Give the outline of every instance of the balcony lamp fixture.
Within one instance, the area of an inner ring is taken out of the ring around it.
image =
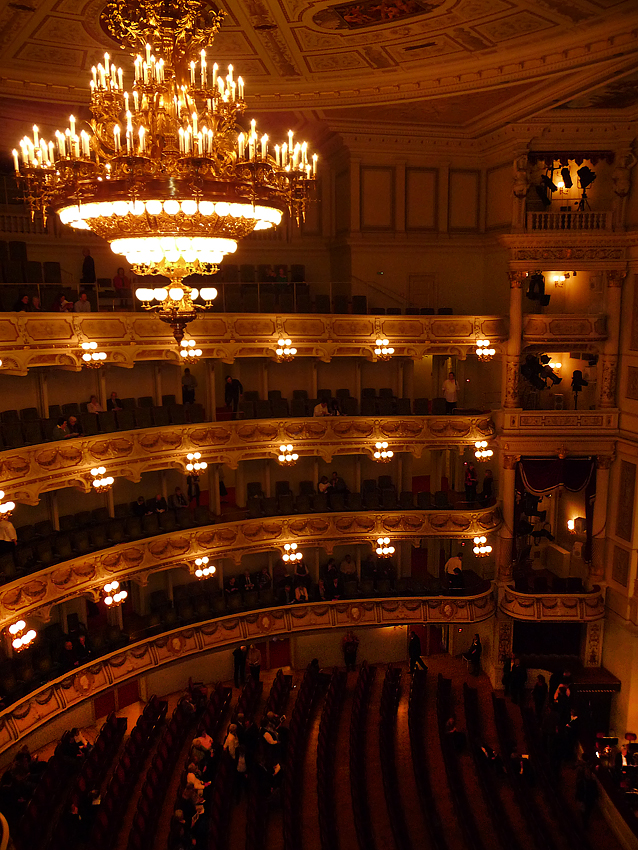
[[[187,456],[188,463],[186,465],[186,469],[193,477],[198,477],[200,473],[206,469],[208,465],[206,461],[200,461],[201,456],[201,452],[195,452],[193,453],[188,453]]]
[[[562,368],[562,362],[558,361],[550,361],[548,365],[549,365],[549,368],[553,370],[560,369]]]
[[[567,527],[570,532],[575,533],[575,520],[570,518],[567,522]]]
[[[137,290],[136,295],[146,308],[155,310],[159,318],[171,325],[179,343],[185,327],[205,306],[193,303],[201,295],[205,302],[213,301],[215,289],[199,292],[181,281],[190,274],[214,274],[225,255],[235,253],[239,238],[279,225],[285,213],[298,224],[302,219],[315,183],[318,155],[311,155],[306,142],[297,142],[291,129],[282,144],[272,145],[267,134],[258,133],[255,119],[243,132],[239,129],[246,106],[244,81],[231,66],[222,74],[217,63],[210,65],[206,54],[225,17],[205,0],[147,0],[143,3],[109,0],[100,21],[118,44],[135,56],[133,84],[125,87],[124,72],[106,52],[103,63],[93,67],[90,83],[90,121],[81,129],[72,115],[68,127],[51,141],[41,139],[37,125],[13,152],[13,166],[33,215],[57,214],[64,225],[92,232],[108,241],[115,254],[124,254],[137,275],[163,275],[169,279],[169,288]]]
[[[484,361],[490,361],[495,354],[495,349],[490,347],[490,341],[487,339],[478,339],[476,342],[476,354],[479,360]]]
[[[378,557],[389,558],[395,553],[395,547],[391,545],[390,537],[379,537],[376,541],[377,546],[376,547],[375,552]]]
[[[302,553],[297,551],[298,547],[296,543],[288,544],[284,544],[284,553],[282,557],[283,561],[293,563],[302,560],[303,556]]]
[[[103,590],[105,594],[104,603],[109,607],[121,605],[124,602],[128,595],[127,591],[123,589],[119,590],[120,586],[119,582],[116,580],[113,581],[104,585]]]
[[[493,450],[487,448],[488,442],[484,440],[480,440],[475,442],[475,458],[479,461],[485,461],[494,456]]]
[[[82,365],[89,368],[100,368],[107,357],[107,353],[97,351],[97,343],[94,341],[88,341],[81,344],[81,351]]]
[[[373,454],[374,459],[379,462],[388,462],[392,459],[394,452],[388,449],[388,445],[389,445],[387,441],[381,441],[375,443],[375,450]]]
[[[13,639],[12,640],[12,646],[15,651],[19,652],[25,649],[32,644],[38,634],[33,628],[25,632],[26,624],[24,620],[19,620],[19,621],[9,626],[8,630]]]
[[[192,339],[187,340],[183,338],[180,342],[180,356],[185,359],[194,360],[202,355],[202,351],[200,348],[196,348],[196,341]]]
[[[386,361],[390,359],[394,353],[394,348],[389,346],[389,340],[385,338],[378,338],[376,341],[376,345],[374,352],[377,358],[383,361]]]
[[[216,572],[216,568],[214,565],[208,566],[209,562],[208,556],[204,556],[195,560],[195,575],[198,579],[207,578],[214,575]]]
[[[283,444],[279,446],[280,453],[277,459],[280,465],[285,466],[291,466],[295,465],[299,457],[299,455],[293,451],[293,445],[289,444],[285,445]]]
[[[278,346],[275,352],[279,361],[289,362],[293,360],[297,352],[296,348],[292,347],[292,342],[290,338],[278,338],[277,344]]]
[[[484,536],[478,536],[473,538],[474,545],[473,550],[474,554],[478,557],[485,557],[492,553],[492,546],[487,544],[487,538]]]
[[[2,501],[5,495],[4,491],[0,490],[0,518],[7,519],[11,516],[15,508],[15,504],[13,501],[3,502]]]
[[[555,288],[562,288],[565,281],[570,279],[570,272],[563,273],[552,275],[552,281],[554,282]]]
[[[92,468],[90,472],[93,477],[93,481],[92,483],[97,492],[104,493],[110,490],[114,483],[114,478],[110,476],[105,476],[106,470],[104,466]]]

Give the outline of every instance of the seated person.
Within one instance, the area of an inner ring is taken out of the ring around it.
[[[328,561],[325,567],[325,573],[327,584],[331,582],[334,578],[338,577],[339,573],[335,559],[332,556]]]
[[[264,567],[258,574],[256,578],[256,582],[259,590],[268,590],[272,585],[272,580],[269,572],[267,567]]]
[[[87,641],[87,638],[85,634],[80,634],[75,645],[75,652],[79,665],[83,665],[89,662],[92,655],[92,651]]]
[[[342,414],[341,409],[339,403],[337,399],[331,399],[329,407],[329,414],[332,416],[341,416]]]
[[[121,402],[119,399],[116,391],[113,391],[107,401],[107,411],[118,411],[123,410]]]
[[[141,518],[145,516],[151,515],[152,511],[148,510],[145,500],[143,496],[139,496],[133,508],[133,512],[134,516]]]
[[[224,590],[227,597],[229,597],[239,593],[240,589],[239,585],[237,581],[236,577],[232,576],[226,580]]]
[[[314,417],[322,417],[329,416],[330,414],[327,403],[325,399],[318,402],[318,404],[314,407],[313,414]]]
[[[309,593],[308,592],[311,585],[311,579],[307,569],[303,561],[299,561],[296,565],[293,582],[295,593],[295,597],[297,601],[308,601],[309,597]]]
[[[331,487],[328,477],[324,475],[320,480],[318,484],[318,489],[319,493],[328,493]]]
[[[68,670],[78,665],[78,660],[72,641],[67,638],[64,643],[59,660],[63,670]]]
[[[100,403],[96,395],[92,395],[88,404],[87,405],[87,412],[95,414],[105,411]]]
[[[156,495],[154,503],[154,512],[159,514],[166,512],[167,508],[167,504],[166,500],[161,493]]]
[[[336,471],[333,471],[331,481],[331,492],[336,493],[344,493],[344,494],[349,492],[344,480],[340,477]]]
[[[284,584],[279,593],[278,600],[279,604],[291,604],[295,602],[295,594],[293,590],[292,585],[289,579],[286,579]]]
[[[328,600],[336,600],[342,598],[344,593],[343,580],[338,574],[334,578],[326,582],[326,592]]]
[[[242,587],[243,591],[248,592],[252,591],[256,589],[256,587],[253,581],[249,570],[246,570],[243,575],[242,580]]]
[[[344,580],[352,580],[357,578],[357,566],[351,555],[348,552],[341,563],[339,569],[341,574],[344,578]]]
[[[72,436],[69,430],[67,421],[65,417],[58,417],[57,424],[53,430],[53,440],[59,440],[66,439]]]
[[[171,505],[174,509],[178,509],[188,507],[188,501],[186,497],[178,485],[175,489],[174,494],[170,498],[172,503]]]
[[[81,425],[76,416],[72,415],[68,419],[67,424],[69,431],[69,436],[80,436],[84,433]]]

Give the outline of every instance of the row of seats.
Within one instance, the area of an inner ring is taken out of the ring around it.
[[[339,847],[338,833],[335,815],[336,800],[335,795],[335,765],[337,752],[335,744],[339,722],[342,712],[347,682],[347,673],[335,668],[331,677],[322,712],[319,729],[317,747],[317,790],[319,826],[322,850],[332,850]]]
[[[370,808],[367,790],[366,772],[362,767],[365,763],[366,735],[366,721],[371,690],[377,670],[375,666],[369,666],[365,660],[361,666],[354,693],[351,717],[349,745],[349,768],[351,793],[355,828],[360,848],[374,846]]]
[[[382,778],[387,808],[391,815],[390,822],[396,850],[412,850],[404,809],[399,787],[396,757],[396,726],[398,707],[400,698],[401,668],[388,665],[384,679],[380,707],[379,744]]]

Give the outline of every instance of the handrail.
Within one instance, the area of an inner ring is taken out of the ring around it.
[[[406,298],[398,295],[390,289],[379,284],[371,282],[352,274],[352,280],[377,291],[394,301],[405,306],[408,302]],[[331,285],[336,282],[334,280]]]
[[[0,830],[1,834],[0,839],[0,850],[7,850],[8,845],[10,837],[10,831],[8,823],[4,815],[0,811]]]

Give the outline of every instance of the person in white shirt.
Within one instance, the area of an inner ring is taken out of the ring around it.
[[[236,749],[239,743],[237,735],[237,726],[233,722],[229,727],[228,733],[224,742],[223,749],[228,752],[232,759],[235,760]]]
[[[313,416],[316,417],[320,417],[329,416],[330,414],[326,400],[322,400],[314,407]]]
[[[460,552],[455,556],[450,557],[445,564],[444,569],[447,576],[450,582],[451,587],[463,587],[462,568],[462,553]]]
[[[446,413],[452,413],[457,405],[459,387],[454,372],[450,371],[447,379],[444,381],[442,389],[446,404]]]
[[[12,552],[17,544],[17,536],[15,528],[9,520],[5,518],[6,519],[0,519],[0,555]]]
[[[104,411],[104,409],[98,400],[97,396],[92,395],[88,404],[87,405],[87,411],[90,413],[96,414]]]

